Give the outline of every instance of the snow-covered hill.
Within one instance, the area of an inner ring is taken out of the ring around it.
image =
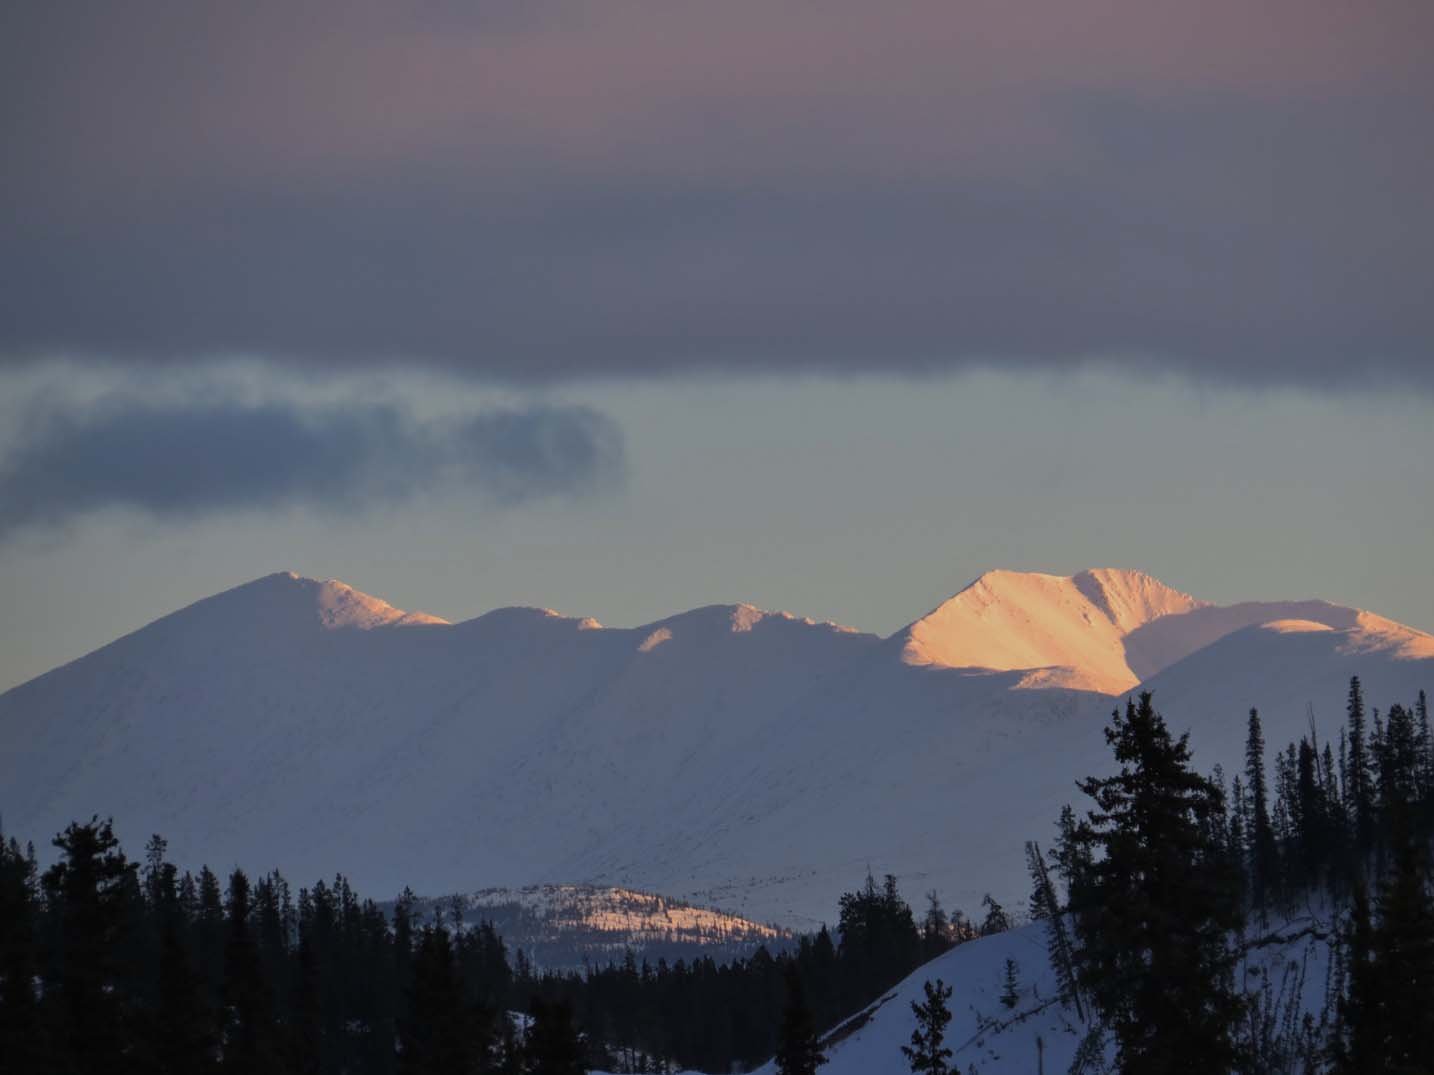
[[[491,888],[452,897],[416,900],[415,913],[426,920],[441,912],[450,924],[456,907],[468,927],[491,922],[513,955],[520,948],[538,969],[571,970],[623,961],[629,952],[639,964],[707,956],[719,962],[748,957],[764,945],[773,955],[796,943],[791,931],[657,895],[613,886],[550,884],[511,889]]]
[[[853,1015],[825,1033],[822,1048],[829,1062],[820,1068],[822,1075],[908,1075],[910,1068],[900,1049],[909,1043],[915,1023],[911,1002],[925,1002],[924,983],[940,980],[953,990],[947,1005],[953,1016],[944,1041],[951,1050],[950,1070],[961,1075],[1024,1075],[1068,1072],[1077,1049],[1091,1029],[1074,1007],[1061,1004],[1055,974],[1047,959],[1044,924],[1034,923],[1017,929],[963,944],[920,968],[868,1008]],[[1245,988],[1272,1011],[1321,1014],[1329,983],[1332,916],[1318,909],[1271,924],[1267,930],[1249,931],[1241,943],[1245,953],[1236,970]],[[1012,1008],[1002,1003],[1007,958],[1016,963],[1017,996]],[[770,1062],[753,1075],[772,1075],[776,1068]],[[1107,1062],[1113,1057],[1113,1043],[1104,1043]]]
[[[1093,570],[1068,578],[994,571],[890,639],[743,605],[704,607],[630,630],[527,608],[504,608],[456,625],[399,610],[341,584],[275,574],[202,601],[0,696],[0,812],[7,831],[44,840],[72,818],[111,813],[132,850],[160,831],[179,862],[281,869],[298,882],[345,871],[363,893],[392,898],[405,883],[425,894],[565,881],[630,886],[797,927],[834,917],[836,896],[872,871],[898,874],[909,897],[937,887],[947,904],[974,910],[983,890],[1013,902],[1025,891],[1022,841],[1046,836],[1075,779],[1109,764],[1100,730],[1119,693],[1145,684],[1176,729],[1192,729],[1198,765],[1239,763],[1247,708],[1260,706],[1272,749],[1307,730],[1310,703],[1323,729],[1336,726],[1349,675],[1362,676],[1372,705],[1411,700],[1419,687],[1434,687],[1434,638],[1367,613],[1314,601],[1210,606],[1136,571]]]

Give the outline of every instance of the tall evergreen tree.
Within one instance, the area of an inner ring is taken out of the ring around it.
[[[1321,869],[1326,861],[1331,846],[1328,811],[1319,770],[1319,761],[1314,747],[1308,739],[1302,738],[1298,746],[1296,766],[1296,799],[1294,815],[1294,835],[1298,849],[1297,871],[1301,882],[1306,886],[1319,882]]]
[[[1057,836],[1056,845],[1051,857],[1057,874],[1066,888],[1068,902],[1080,887],[1079,883],[1091,861],[1090,847],[1080,838],[1080,827],[1073,808],[1068,803],[1061,808],[1057,826]]]
[[[1414,713],[1398,703],[1389,708],[1382,748],[1378,760],[1378,786],[1380,807],[1388,816],[1413,805],[1418,792],[1420,763],[1417,725]]]
[[[1327,815],[1327,821],[1329,828],[1328,837],[1331,842],[1330,859],[1337,862],[1344,839],[1344,832],[1346,821],[1335,758],[1331,745],[1327,740],[1322,754],[1320,768],[1320,779]]]
[[[1270,818],[1268,789],[1264,762],[1265,743],[1258,711],[1253,708],[1249,711],[1246,747],[1245,790],[1249,798],[1249,876],[1252,902],[1255,908],[1264,911],[1270,896],[1272,882],[1278,873],[1276,844]]]
[[[1349,919],[1344,930],[1344,971],[1348,984],[1345,994],[1338,1000],[1339,1032],[1332,1044],[1332,1057],[1337,1071],[1344,1075],[1362,1075],[1379,1070],[1387,1034],[1384,1024],[1384,1011],[1379,999],[1381,984],[1377,968],[1373,964],[1373,921],[1366,887],[1360,880],[1355,886]]]
[[[1366,854],[1372,843],[1374,820],[1374,793],[1371,761],[1367,737],[1365,705],[1359,676],[1353,676],[1350,682],[1347,707],[1348,751],[1346,779],[1348,788],[1347,794],[1355,838],[1355,846],[1360,854]]]
[[[993,898],[989,892],[983,896],[982,905],[987,911],[980,930],[982,936],[989,936],[1008,931],[1011,927],[1011,922],[1009,916],[1000,903]]]
[[[1248,878],[1249,816],[1248,802],[1249,798],[1240,775],[1236,774],[1232,780],[1228,804],[1229,824],[1226,842],[1230,851],[1237,859],[1241,867],[1242,878]]]
[[[13,837],[7,845],[0,832],[0,1055],[13,1075],[37,1075],[46,1068],[38,999],[33,985],[39,968],[37,937],[39,907],[35,889],[36,881],[34,867]]]
[[[1046,924],[1048,960],[1055,971],[1062,1003],[1074,1005],[1081,1020],[1085,1018],[1084,1007],[1077,987],[1073,945],[1067,923],[1066,909],[1060,905],[1044,859],[1037,844],[1033,840],[1026,843],[1027,861],[1032,880],[1033,890],[1031,899],[1032,915]]]
[[[299,938],[295,953],[294,982],[291,995],[293,999],[288,1046],[288,1052],[295,1075],[318,1075],[327,1069],[325,1064],[324,1031],[318,959],[309,935],[308,922],[299,925]]]
[[[1407,808],[1399,805],[1392,829],[1393,854],[1390,874],[1381,887],[1378,909],[1379,921],[1374,940],[1374,957],[1382,982],[1388,1035],[1386,1060],[1392,1072],[1429,1072],[1434,1069],[1434,962],[1434,905],[1429,892],[1428,841],[1415,836]]]
[[[271,999],[251,924],[251,888],[246,874],[237,868],[231,875],[229,883],[223,989],[224,1009],[223,1030],[225,1070],[251,1075],[265,1075],[276,1063]]]
[[[126,860],[109,820],[101,822],[96,817],[86,824],[72,823],[53,842],[63,857],[42,876],[46,897],[57,919],[59,944],[58,977],[47,984],[46,1001],[55,1000],[59,1006],[63,1050],[69,1061],[56,1060],[57,1070],[81,1073],[124,1070],[134,1054],[124,1030],[126,992],[121,986],[122,969],[116,956],[131,918],[127,904],[136,888],[134,865]]]
[[[195,1075],[213,1068],[217,1043],[213,1014],[206,1006],[203,980],[191,963],[182,935],[182,920],[176,910],[165,915],[160,926],[160,962],[158,1007],[154,1021],[152,1054],[157,1075]]]
[[[1414,835],[1406,810],[1399,807],[1393,828],[1391,873],[1380,886],[1377,922],[1373,922],[1362,886],[1357,890],[1346,941],[1349,987],[1340,1007],[1344,1033],[1336,1040],[1335,1059],[1341,1073],[1387,1072],[1396,1075],[1426,1075],[1434,1069],[1434,965],[1434,903],[1429,894],[1428,842]]]
[[[532,1019],[525,1041],[526,1068],[528,1075],[584,1075],[587,1071],[582,1040],[574,1024],[572,1008],[565,1000],[545,1001],[535,998],[530,1007]]]
[[[400,1027],[401,1067],[402,1075],[466,1075],[473,1060],[463,1000],[463,992],[449,932],[441,925],[424,927],[420,934],[413,965],[413,982],[408,1017]]]
[[[197,883],[197,898],[193,933],[197,965],[204,977],[208,994],[207,1001],[216,1011],[223,1007],[222,990],[226,936],[223,893],[218,877],[205,865],[200,872]]]
[[[1418,694],[1415,709],[1415,716],[1417,727],[1416,749],[1418,757],[1419,789],[1419,797],[1423,800],[1434,800],[1434,733],[1431,729],[1426,692],[1421,689]]]
[[[927,892],[928,907],[922,921],[921,934],[923,957],[928,960],[937,957],[950,946],[949,931],[949,919],[935,890]]]
[[[807,1004],[801,976],[795,964],[788,967],[786,974],[786,998],[781,1021],[775,1061],[777,1075],[814,1075],[818,1067],[826,1062],[826,1058],[820,1051],[812,1013]]]
[[[1242,902],[1227,858],[1207,845],[1208,819],[1224,810],[1217,787],[1191,770],[1187,736],[1174,741],[1146,691],[1113,719],[1105,734],[1121,767],[1117,777],[1084,779],[1079,786],[1096,804],[1079,830],[1083,842],[1098,854],[1087,870],[1075,906],[1080,979],[1116,1038],[1120,1070],[1127,1074],[1230,1071],[1239,1058],[1233,1030],[1242,1012],[1242,1000],[1233,983],[1231,933],[1243,924]]]
[[[950,1070],[948,1063],[954,1052],[944,1044],[946,1028],[953,1017],[947,1004],[954,991],[939,978],[933,983],[928,980],[923,985],[925,1002],[912,1001],[911,1006],[916,1022],[909,1044],[900,1048],[914,1075],[946,1075]]]

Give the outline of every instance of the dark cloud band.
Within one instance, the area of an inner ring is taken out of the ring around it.
[[[0,468],[0,538],[24,527],[57,525],[90,511],[112,507],[135,508],[160,517],[189,517],[232,510],[304,506],[343,512],[402,501],[420,491],[446,487],[494,505],[509,506],[540,498],[577,496],[601,491],[620,481],[625,470],[622,432],[610,418],[586,408],[547,406],[482,412],[462,420],[420,424],[398,408],[379,406],[309,409],[281,404],[190,403],[159,407],[131,400],[111,400],[96,407],[54,411],[32,423]]]
[[[982,366],[1055,367],[1095,359],[1248,384],[1397,384],[1434,392],[1434,306],[1426,292],[1434,249],[1434,142],[1426,134],[1434,97],[1434,6],[1402,0],[1310,5],[1307,0],[1153,5],[1146,0],[795,5],[478,0],[465,4],[273,3],[221,6],[141,0],[122,5],[21,4],[0,41],[0,343],[0,365],[60,354],[156,364],[255,353],[295,369],[402,362],[520,383],[594,376],[716,370],[920,373]]]

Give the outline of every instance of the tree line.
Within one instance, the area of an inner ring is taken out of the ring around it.
[[[577,972],[537,971],[521,950],[512,954],[490,923],[468,926],[458,910],[422,914],[407,890],[388,911],[357,894],[343,876],[295,891],[278,871],[253,878],[238,868],[223,880],[206,866],[193,875],[168,861],[166,841],[155,835],[138,862],[127,858],[110,821],[93,818],[55,836],[56,862],[42,871],[33,846],[0,838],[0,1052],[7,1074],[104,1071],[421,1075],[431,1072],[562,1075],[595,1067],[622,1071],[729,1070],[760,1065],[776,1049],[787,980],[801,980],[817,1023],[824,1026],[863,1006],[951,944],[1008,925],[1004,911],[991,900],[979,927],[960,913],[947,914],[933,892],[920,922],[890,876],[841,897],[835,935],[825,927],[776,956],[761,947],[751,957],[718,963],[709,957],[651,964],[633,957]]]
[[[417,925],[409,912],[411,895],[399,900],[391,919],[372,900],[361,900],[342,877],[294,892],[278,872],[252,880],[238,868],[223,882],[209,869],[182,874],[165,857],[165,841],[151,838],[142,863],[127,859],[109,821],[74,823],[54,839],[58,861],[40,872],[33,847],[0,840],[0,1050],[6,1073],[197,1072],[285,1073],[388,1072],[399,1075],[488,1071],[564,1075],[584,1070],[577,1031],[567,1008],[535,1002],[522,1029],[506,1016],[514,981],[502,942],[490,928],[450,929],[441,922]]]

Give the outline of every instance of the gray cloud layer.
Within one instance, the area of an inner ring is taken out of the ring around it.
[[[398,503],[425,489],[453,486],[494,505],[513,505],[542,497],[582,495],[602,490],[623,478],[624,456],[622,433],[611,419],[587,408],[545,406],[484,412],[459,421],[419,424],[398,408],[382,406],[306,409],[284,404],[191,403],[157,406],[130,399],[111,399],[95,407],[54,410],[33,422],[0,468],[0,538],[23,527],[59,525],[87,512],[112,506],[138,509],[160,517],[189,517],[228,510],[304,505],[345,512],[375,503]]]
[[[1359,4],[1103,1],[787,5],[501,3],[397,5],[362,2],[222,6],[140,0],[122,5],[22,4],[0,35],[0,192],[13,211],[0,218],[0,362],[56,353],[162,362],[240,352],[321,367],[404,361],[515,381],[698,369],[933,371],[973,364],[1066,364],[1088,356],[1240,381],[1331,385],[1378,379],[1434,390],[1434,309],[1427,288],[1434,251],[1434,144],[1426,130],[1434,99],[1434,7],[1409,0]]]

